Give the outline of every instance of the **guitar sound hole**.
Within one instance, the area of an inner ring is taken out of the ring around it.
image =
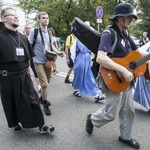
[[[129,64],[129,67],[131,70],[135,70],[136,66],[137,68],[136,63],[132,62]]]

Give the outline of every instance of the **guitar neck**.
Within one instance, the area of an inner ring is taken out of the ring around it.
[[[136,61],[135,62],[137,67],[143,64],[147,61],[150,60],[150,54],[147,55],[141,58]]]

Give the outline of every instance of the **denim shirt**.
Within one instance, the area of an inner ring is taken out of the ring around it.
[[[33,58],[33,62],[39,64],[45,64],[47,59],[46,58],[46,50],[49,50],[47,51],[51,50],[50,44],[54,43],[54,41],[52,37],[51,39],[51,43],[50,43],[48,31],[42,31],[43,38],[44,40],[44,44],[46,45],[43,45],[41,36],[39,32],[38,33],[36,43],[34,47],[34,51],[36,56],[34,57]],[[34,30],[31,30],[30,34],[28,38],[28,39],[31,45],[32,43],[33,45],[34,34]]]

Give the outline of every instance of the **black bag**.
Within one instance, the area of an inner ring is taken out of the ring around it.
[[[75,18],[72,23],[72,32],[85,46],[95,54],[97,53],[100,40],[100,38],[101,34],[97,31],[89,27],[86,23],[79,19],[80,18],[75,17]]]
[[[93,64],[91,68],[95,78],[97,77],[99,70],[99,65],[96,61],[97,54],[100,41],[101,34],[97,31],[89,27],[86,23],[79,19],[80,18],[75,17],[75,18],[72,23],[72,32],[85,46],[95,54],[95,56],[93,60]],[[117,41],[117,37],[116,30],[115,32],[113,28],[112,30],[112,26],[108,26],[103,32],[107,32],[111,35],[112,39],[112,48],[113,52],[116,46]]]

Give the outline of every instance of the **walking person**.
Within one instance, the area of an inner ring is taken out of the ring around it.
[[[126,54],[132,50],[136,50],[143,55],[143,56],[147,54],[147,52],[143,52],[138,50],[136,45],[133,41],[130,36],[127,32],[127,30],[133,19],[137,19],[137,17],[133,12],[133,8],[131,4],[129,3],[121,3],[116,6],[115,6],[113,15],[109,18],[112,22],[112,29],[114,29],[117,35],[117,44],[114,51],[112,53],[111,45],[112,47],[111,34],[108,32],[103,32],[101,36],[100,44],[98,49],[97,62],[103,67],[117,72],[122,76],[123,76],[126,82],[131,82],[131,83],[123,92],[119,92],[119,93],[111,91],[106,85],[103,80],[102,78],[101,83],[101,89],[105,94],[106,101],[106,105],[104,108],[100,108],[99,110],[94,113],[87,116],[86,125],[86,129],[87,133],[92,134],[93,132],[93,127],[95,127],[99,128],[107,124],[116,119],[117,115],[119,115],[120,125],[120,135],[118,140],[123,143],[133,148],[138,149],[140,148],[140,145],[136,140],[132,139],[131,135],[134,118],[134,110],[133,103],[132,90],[133,86],[132,81],[134,77],[133,73],[118,63],[117,63],[107,56],[116,57],[123,58]]]
[[[19,20],[14,8],[9,7],[5,7],[1,12],[1,18],[5,26],[0,32],[0,87],[1,99],[4,111],[9,128],[12,128],[14,132],[18,132],[22,131],[22,128],[34,128],[39,127],[40,133],[45,133],[53,131],[55,127],[44,125],[44,119],[43,114],[40,107],[39,98],[34,88],[28,69],[29,65],[29,61],[34,55],[32,48],[26,36],[22,34],[17,31],[17,27],[19,26]]]
[[[37,73],[35,69],[34,62],[33,64],[33,59],[30,60],[30,65],[34,75],[35,80],[38,86],[38,92],[40,93],[41,92],[41,88],[38,77]],[[28,38],[32,28],[33,28],[31,24],[27,24],[26,26],[25,24],[24,32],[27,37]],[[31,72],[30,71],[30,73],[31,73]],[[32,75],[31,74],[31,76],[32,76]]]
[[[46,66],[47,64],[46,52],[48,51],[52,51],[52,50],[58,54],[59,56],[63,57],[63,53],[58,51],[55,47],[54,45],[54,41],[53,40],[52,35],[47,29],[47,27],[49,23],[49,17],[47,13],[45,12],[40,12],[38,16],[38,20],[40,27],[38,30],[38,32],[36,42],[34,47],[34,51],[36,56],[32,58],[36,69],[36,71],[38,75],[39,81],[42,88],[41,89],[41,99],[40,97],[41,102],[43,105],[44,111],[46,115],[50,115],[51,113],[51,111],[49,107],[51,104],[48,100],[48,87],[51,75],[51,64],[49,64],[49,67]],[[30,44],[33,44],[34,40],[34,31],[36,30],[32,30],[30,33],[29,38],[28,37]]]
[[[135,90],[134,88],[133,97],[134,101],[138,103],[144,107],[148,112],[149,114],[150,112],[150,77],[149,72],[147,67],[147,70],[144,75],[137,78],[136,81]],[[150,52],[150,46],[146,51]],[[144,46],[149,45],[150,45],[150,42],[149,42]]]
[[[67,45],[65,47],[66,61],[69,68],[69,69],[66,76],[65,81],[65,83],[72,83],[69,79],[70,76],[72,72],[73,68],[73,62],[71,58],[71,56],[70,49],[76,39],[75,35],[73,33],[69,35],[67,36],[69,37],[67,37],[65,45]]]
[[[141,36],[139,41],[140,47],[144,45],[148,42],[149,42],[149,38],[147,36],[147,32],[144,31],[142,34],[142,36]]]
[[[96,85],[96,81],[91,69],[92,64],[91,55],[91,51],[77,39],[76,40],[71,48],[71,56],[73,55],[72,51],[75,51],[75,57],[73,61],[74,63],[73,69],[74,73],[74,79],[73,77],[72,87],[74,88],[74,92],[73,94],[78,97],[85,96],[94,96],[95,102],[98,102],[105,99],[104,97],[100,95],[101,93],[101,92],[97,84]],[[89,27],[90,27],[90,23],[88,22]],[[75,48],[75,50],[72,49],[73,48]],[[88,21],[84,22],[87,23],[87,22]]]

